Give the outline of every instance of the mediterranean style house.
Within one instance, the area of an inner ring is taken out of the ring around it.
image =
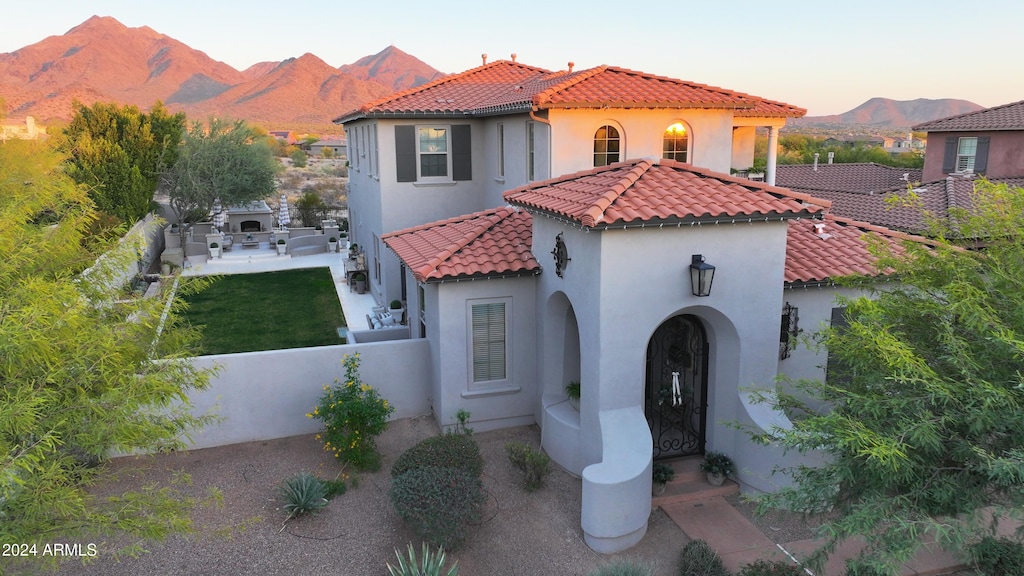
[[[751,443],[733,424],[765,429],[789,424],[785,415],[749,401],[748,388],[776,386],[777,377],[824,378],[825,355],[797,344],[799,334],[829,323],[837,311],[835,277],[854,273],[875,274],[866,239],[873,236],[899,249],[902,233],[830,214],[830,201],[774,185],[776,136],[788,117],[804,115],[803,109],[737,92],[608,66],[553,72],[512,61],[496,61],[368,104],[335,120],[346,128],[350,159],[349,222],[352,239],[366,250],[372,288],[379,302],[402,299],[408,308],[408,336],[429,341],[430,405],[441,426],[455,424],[457,410],[468,410],[478,430],[533,423],[540,425],[543,447],[558,464],[583,478],[581,523],[587,543],[600,553],[627,549],[643,538],[649,518],[653,461],[713,451],[727,452],[737,464],[739,481],[746,489],[773,490],[789,481],[772,473],[776,465],[797,462],[794,455]],[[765,183],[729,175],[752,166],[755,128],[768,128],[770,145]],[[579,382],[579,404],[570,403],[565,388]]]
[[[1024,176],[1024,101],[1012,103],[962,114],[916,125],[913,130],[927,132],[927,144],[923,177],[924,182],[937,180],[953,173],[971,173],[984,175],[990,179],[995,179]]]

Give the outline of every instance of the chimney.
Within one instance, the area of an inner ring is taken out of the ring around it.
[[[574,66],[575,65],[573,61],[569,61],[568,64],[568,72],[571,73],[572,73]]]
[[[818,169],[818,165],[820,153],[814,153],[813,171],[817,171]]]
[[[487,64],[487,59],[488,55],[486,53],[482,53],[481,56],[482,60],[482,64],[485,65]]]
[[[834,152],[828,152],[828,163],[829,165],[833,164],[834,156]]]
[[[517,54],[515,53],[513,53],[509,56],[511,56],[511,60],[514,64],[515,63],[517,58]]]

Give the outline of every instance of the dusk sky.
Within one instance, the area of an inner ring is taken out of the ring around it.
[[[842,113],[875,96],[899,100],[948,98],[965,99],[987,107],[1024,100],[1024,67],[1019,29],[1024,20],[1024,6],[1017,0],[976,0],[968,3],[945,0],[872,0],[830,2],[797,0],[769,3],[749,0],[545,2],[532,9],[481,0],[471,2],[399,0],[384,2],[313,2],[182,0],[173,3],[132,0],[54,0],[10,3],[4,8],[0,53],[6,53],[65,32],[94,15],[111,16],[130,27],[147,26],[241,70],[260,61],[277,61],[311,52],[333,67],[349,63],[393,45],[444,72],[457,72],[480,65],[483,52],[493,61],[516,53],[520,62],[553,70],[564,69],[570,60],[578,69],[607,64],[731,89],[807,108],[810,116]]]

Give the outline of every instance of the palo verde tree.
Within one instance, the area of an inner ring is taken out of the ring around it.
[[[128,244],[83,237],[96,213],[87,192],[66,175],[63,156],[39,141],[0,141],[0,310],[0,542],[35,547],[36,555],[25,559],[29,571],[38,572],[46,543],[100,543],[113,533],[129,533],[133,542],[189,528],[189,500],[177,498],[172,487],[152,487],[104,498],[90,489],[110,476],[106,460],[111,453],[153,452],[182,446],[184,434],[208,420],[188,413],[187,393],[206,387],[210,374],[185,360],[196,341],[196,334],[178,319],[179,304],[162,298],[120,300],[115,280],[120,266],[137,258]],[[0,571],[19,568],[10,557],[2,559]],[[96,549],[98,555],[114,550]]]
[[[905,253],[898,256],[879,247],[879,267],[891,270],[898,281],[890,289],[843,302],[848,326],[824,330],[820,337],[830,354],[829,378],[824,382],[798,382],[796,393],[763,394],[760,398],[794,415],[792,429],[774,429],[754,437],[792,450],[824,452],[824,465],[789,469],[796,484],[765,497],[762,506],[812,512],[832,511],[821,532],[826,542],[814,558],[820,562],[844,539],[862,535],[868,543],[859,561],[886,574],[897,574],[897,566],[918,551],[923,540],[930,538],[959,553],[993,529],[989,519],[1020,515],[1024,501],[1024,189],[979,182],[969,211],[953,210],[948,221],[933,226],[934,245],[906,242]],[[813,409],[826,404],[827,412]]]
[[[175,164],[163,175],[163,185],[170,199],[170,206],[180,222],[194,222],[206,217],[218,198],[224,207],[266,198],[275,192],[274,176],[280,165],[273,156],[267,138],[261,132],[242,121],[228,121],[212,118],[206,123],[194,122],[185,133]]]
[[[148,113],[141,112],[138,107],[131,105],[120,107],[112,103],[98,103],[88,106],[76,102],[74,116],[58,139],[60,148],[69,156],[69,172],[76,182],[87,186],[90,196],[99,210],[130,224],[145,216],[150,210],[160,174],[175,162],[176,154],[184,130],[185,114],[169,114],[161,102],[157,102]]]

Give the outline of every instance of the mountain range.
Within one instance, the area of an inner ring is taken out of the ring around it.
[[[332,129],[331,119],[389,93],[414,87],[444,76],[441,72],[393,46],[335,69],[311,53],[279,62],[262,62],[240,71],[149,27],[130,28],[111,17],[94,16],[64,34],[50,37],[10,53],[0,54],[0,98],[6,101],[8,117],[16,120],[32,115],[42,124],[68,120],[72,114],[72,102],[110,101],[147,108],[160,99],[172,111],[183,111],[194,119],[210,115],[246,119],[269,128],[317,131]],[[915,124],[983,108],[969,101],[948,99],[899,101],[874,97],[844,114],[793,119],[788,128],[858,126],[873,128],[905,129]]]
[[[41,123],[70,119],[74,100],[87,104],[103,100],[147,108],[160,99],[173,111],[184,111],[191,117],[203,117],[211,114],[248,120],[267,126],[294,128],[330,125],[331,119],[366,102],[441,77],[442,73],[394,46],[336,69],[311,53],[279,62],[261,62],[241,71],[148,27],[129,28],[112,17],[94,16],[62,35],[50,37],[10,53],[0,54],[0,96],[6,101],[8,117],[15,119],[32,115]]]
[[[877,97],[869,100],[849,111],[836,115],[808,117],[788,121],[794,127],[809,127],[848,126],[855,125],[867,127],[892,128],[909,128],[914,125],[938,119],[982,109],[980,105],[965,100],[949,99],[920,99],[901,101]]]

